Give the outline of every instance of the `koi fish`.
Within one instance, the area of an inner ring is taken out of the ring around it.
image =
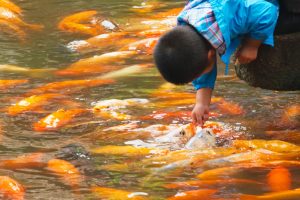
[[[266,194],[258,196],[252,195],[241,195],[240,198],[242,200],[296,200],[300,199],[300,188],[296,188],[298,189],[284,191],[271,193]]]
[[[17,14],[10,10],[4,7],[0,7],[0,19],[5,20],[14,24],[18,26],[28,28],[34,30],[40,30],[44,27],[42,25],[30,24],[26,23],[20,18],[19,18]]]
[[[212,133],[212,130],[206,129],[202,129],[201,127],[197,127],[195,135],[186,143],[184,147],[187,149],[194,149],[192,150],[201,149],[215,147],[216,145],[216,137],[214,133]]]
[[[72,32],[84,34],[95,36],[101,34],[107,30],[116,30],[118,29],[117,25],[110,21],[104,19],[100,19],[100,17],[97,17],[98,12],[94,10],[89,10],[91,11],[85,11],[77,13],[71,15],[66,17],[59,22],[58,27],[61,30],[69,32]]]
[[[157,43],[159,38],[157,37],[153,37],[155,38],[151,38],[143,39],[139,41],[132,43],[129,44],[121,48],[120,51],[135,51],[139,53],[143,53],[150,54],[150,56],[153,52],[154,48]]]
[[[91,190],[97,197],[102,199],[117,200],[145,200],[149,199],[144,196],[148,196],[148,194],[143,192],[130,192],[122,190],[112,189],[114,188],[98,187],[92,187]]]
[[[137,39],[129,38],[128,37],[128,32],[113,32],[111,33],[106,33],[95,36],[86,40],[78,40],[71,42],[67,44],[67,48],[71,50],[71,51],[82,52],[90,52],[101,48],[102,49],[108,48],[108,47],[112,46],[116,47],[119,46],[119,47],[124,45],[130,43],[134,42]]]
[[[254,160],[257,162],[259,161],[274,160],[287,159],[291,159],[296,158],[299,154],[298,152],[284,153],[279,153],[264,149],[255,149],[255,150],[236,154],[225,157],[209,160],[203,162],[201,166],[218,167],[222,167],[237,163],[241,163],[250,162]]]
[[[83,80],[72,80],[59,82],[55,82],[49,83],[45,85],[38,87],[29,91],[28,94],[34,94],[51,93],[55,92],[55,93],[59,92],[68,93],[72,93],[82,89],[85,89],[89,87],[93,87],[103,85],[114,83],[114,80],[110,79],[94,80],[85,79]]]
[[[300,126],[300,104],[294,104],[290,106],[289,106],[285,109],[283,114],[279,122],[277,122],[275,126],[279,127],[283,129],[298,129]]]
[[[232,145],[237,148],[253,149],[257,149],[261,148],[276,152],[284,153],[285,152],[299,152],[300,150],[300,146],[295,145],[290,143],[278,140],[237,140],[233,141]]]
[[[166,154],[167,150],[158,149],[150,148],[137,147],[129,146],[119,146],[107,145],[109,146],[105,146],[97,148],[91,150],[92,153],[99,154],[117,155],[132,156],[142,156],[152,154]]]
[[[84,11],[73,14],[68,16],[64,18],[59,22],[58,27],[61,29],[63,29],[64,25],[64,23],[70,22],[79,23],[86,22],[84,23],[91,21],[94,16],[98,13],[96,10],[90,10],[88,11]]]
[[[47,131],[55,131],[72,121],[74,118],[75,117],[80,115],[86,112],[86,110],[82,109],[74,109],[68,110],[60,109],[55,112],[47,116],[35,123],[34,124],[33,126],[35,131],[40,131],[38,132]]]
[[[270,131],[266,131],[265,134],[269,137],[274,140],[280,140],[288,142],[291,142],[299,145],[300,143],[300,130],[296,130],[298,129],[294,130],[286,130]]]
[[[161,19],[164,18],[169,17],[176,16],[184,9],[182,8],[175,8],[162,12],[158,13],[154,15],[153,14],[153,18]]]
[[[27,34],[26,34],[24,30],[23,30],[18,26],[12,23],[2,19],[0,19],[0,23],[1,31],[10,35],[13,35],[17,37],[20,41],[24,42]]]
[[[232,115],[240,115],[244,113],[244,111],[241,106],[240,106],[237,104],[230,102],[226,101],[223,99],[218,99],[218,102],[216,104],[217,108],[221,111],[221,113]]]
[[[41,74],[48,73],[48,74],[53,71],[57,69],[53,68],[48,68],[42,69],[44,68],[38,69],[29,68],[17,66],[4,64],[5,65],[0,65],[0,72],[24,73],[24,74],[29,75],[36,75]],[[1,19],[0,22],[1,24]]]
[[[8,114],[12,116],[29,111],[34,111],[38,109],[51,103],[51,102],[48,101],[55,100],[56,100],[62,97],[62,95],[60,95],[52,93],[45,93],[47,94],[35,95],[31,96],[21,100],[14,105],[11,105],[8,109]]]
[[[26,79],[22,80],[0,80],[0,90],[2,90],[15,87],[15,86],[23,84],[28,82],[28,80]]]
[[[150,64],[138,64],[123,68],[119,70],[114,71],[106,73],[95,78],[100,79],[105,79],[116,78],[120,78],[128,76],[134,74],[143,72],[147,69],[151,68],[154,65]]]
[[[270,171],[267,176],[267,182],[269,187],[272,192],[277,192],[286,191],[291,189],[291,175],[289,171],[289,170],[284,167],[278,166]]]
[[[217,186],[231,185],[242,184],[247,184],[262,185],[262,183],[257,181],[245,179],[218,179],[214,180],[200,180],[181,182],[177,182],[164,185],[165,188],[172,189],[184,188],[193,187],[198,187]]]
[[[211,189],[203,189],[199,190],[194,190],[182,192],[177,193],[175,196],[167,198],[167,200],[197,200],[204,199],[202,200],[209,199],[213,199],[213,195],[217,192],[217,190]]]
[[[146,116],[141,117],[141,119],[145,120],[154,119],[165,119],[176,118],[180,118],[185,119],[190,118],[191,114],[191,111],[181,111],[171,112],[159,111],[155,111],[151,114]]]
[[[136,122],[129,122],[131,123],[119,125],[107,128],[102,130],[103,131],[120,131],[122,132],[131,130],[137,128],[138,126]]]
[[[25,195],[25,190],[23,186],[19,183],[13,179],[7,176],[0,176],[0,194],[2,194],[3,195],[5,199],[18,200],[23,200]]]
[[[151,29],[149,30],[141,31],[137,33],[138,36],[149,37],[159,37],[167,31],[167,29]]]
[[[150,102],[146,99],[134,98],[129,98],[131,99],[126,99],[122,100],[118,99],[114,99],[104,100],[92,103],[94,112],[98,112],[104,109],[109,110],[115,110],[120,108],[124,108],[128,106],[135,106],[144,105]]]
[[[94,112],[97,116],[108,119],[124,120],[128,120],[132,118],[132,116],[124,113],[119,112],[112,110],[102,110],[99,112]]]
[[[17,14],[21,14],[22,12],[21,8],[15,4],[8,0],[0,0],[0,7],[3,7],[9,9],[11,11],[15,12]]]
[[[49,160],[47,165],[47,169],[55,175],[59,177],[60,177],[64,184],[68,185],[69,186],[73,189],[78,189],[79,186],[83,178],[77,168],[70,163],[64,160],[58,159],[53,159]]]
[[[165,4],[163,4],[160,2],[142,2],[141,5],[135,6],[132,7],[131,11],[138,13],[144,13],[142,14],[152,12],[154,10],[165,6]]]
[[[47,164],[45,161],[45,154],[43,153],[33,153],[31,154],[23,155],[18,157],[14,159],[8,160],[0,160],[0,168],[11,169],[33,168],[42,168],[46,166]]]
[[[111,63],[124,62],[124,59],[126,59],[130,58],[135,55],[136,55],[136,52],[132,51],[118,51],[116,52],[112,52],[103,54],[99,56],[95,56],[88,58],[82,59],[72,64],[67,68],[66,69],[57,71],[55,74],[60,75],[76,75],[91,74],[108,72],[119,68],[121,67],[116,66],[112,66]]]

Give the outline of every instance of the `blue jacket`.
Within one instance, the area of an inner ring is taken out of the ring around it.
[[[261,40],[263,44],[274,46],[273,35],[278,16],[278,0],[191,0],[187,3],[192,5],[190,9],[197,9],[197,5],[201,4],[202,2],[209,1],[222,34],[226,45],[226,51],[221,57],[222,61],[227,65],[229,64],[231,55],[235,52],[236,48],[240,45],[241,38],[246,36],[254,39]],[[214,88],[217,72],[216,65],[212,71],[202,75],[193,81],[194,89],[207,88]],[[191,25],[197,29],[196,23]]]

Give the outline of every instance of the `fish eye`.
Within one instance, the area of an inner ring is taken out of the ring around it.
[[[207,131],[208,134],[212,136],[212,133],[209,131]]]
[[[185,131],[183,130],[182,129],[179,133],[179,134],[184,136],[185,135]]]

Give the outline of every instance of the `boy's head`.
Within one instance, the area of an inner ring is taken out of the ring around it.
[[[192,27],[188,25],[181,25],[174,28],[170,31],[163,35],[159,40],[155,48],[154,53],[154,59],[157,67],[164,79],[171,83],[178,84],[183,84],[188,83],[205,72],[210,65],[212,61],[212,57],[214,57],[215,51],[208,41],[201,35]]]

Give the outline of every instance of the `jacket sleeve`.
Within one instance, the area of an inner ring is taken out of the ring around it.
[[[209,88],[214,89],[216,79],[217,75],[217,66],[215,62],[213,69],[210,72],[206,73],[195,79],[192,83],[195,89],[198,90],[202,88]]]
[[[258,1],[258,2],[252,5],[251,4],[250,11],[248,20],[249,26],[249,37],[258,40],[260,40],[265,44],[273,46],[274,44],[273,37],[276,24],[278,16],[278,5],[265,1]]]

